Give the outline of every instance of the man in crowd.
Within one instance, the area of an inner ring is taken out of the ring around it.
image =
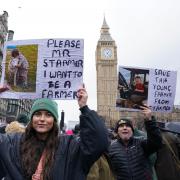
[[[109,149],[109,154],[114,172],[117,176],[117,180],[131,180],[129,179],[138,180],[152,180],[152,170],[148,161],[148,156],[153,153],[157,151],[161,146],[162,144],[162,140],[159,129],[156,125],[155,118],[151,115],[151,111],[149,108],[145,107],[141,107],[145,118],[145,125],[147,133],[147,139],[135,138],[133,134],[134,129],[131,121],[127,119],[120,119],[117,123],[115,130],[117,132],[118,136],[117,140],[112,143]]]

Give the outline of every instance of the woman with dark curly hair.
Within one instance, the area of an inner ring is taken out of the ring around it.
[[[11,180],[60,180],[58,179],[67,180],[85,180],[88,172],[91,166],[100,156],[106,149],[108,145],[107,134],[106,129],[102,121],[95,111],[90,110],[86,104],[87,102],[87,93],[84,87],[81,87],[77,93],[79,106],[81,111],[80,120],[80,127],[81,129],[80,138],[73,136],[59,135],[58,118],[58,111],[56,102],[49,99],[39,99],[34,102],[30,114],[30,121],[26,128],[25,133],[17,134],[19,133],[12,134],[0,135],[0,159],[5,170],[6,179]]]

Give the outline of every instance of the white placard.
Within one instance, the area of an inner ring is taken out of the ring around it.
[[[176,85],[177,73],[176,71],[171,71],[159,69],[150,69],[149,81],[151,82],[149,85],[148,102],[149,106],[151,106],[153,111],[170,112],[172,111],[173,107],[176,89]]]
[[[19,99],[23,98],[30,99],[40,98],[63,99],[76,99],[76,92],[79,87],[83,81],[83,70],[84,48],[84,41],[81,39],[44,39],[40,40],[32,40],[10,41],[5,44],[4,57],[2,65],[3,71],[2,70],[1,84],[8,84],[12,89],[1,94],[0,95],[3,98],[12,98]],[[12,53],[15,49],[19,51],[19,58],[12,58]],[[17,61],[19,61],[21,66],[17,68]],[[26,69],[22,67],[23,61],[26,65]],[[15,69],[18,71],[15,73]]]
[[[119,110],[138,111],[141,109],[141,106],[147,106],[147,105],[151,107],[152,111],[157,112],[171,112],[173,109],[174,101],[176,90],[176,85],[177,73],[176,71],[172,71],[160,69],[152,69],[132,67],[127,67],[119,66],[118,79],[118,96],[116,102],[116,106]]]

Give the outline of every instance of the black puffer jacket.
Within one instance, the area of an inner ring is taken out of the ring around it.
[[[0,160],[0,178],[1,180],[4,176],[5,178],[5,173],[3,165],[3,164]]]
[[[148,158],[148,156],[158,150],[158,149],[161,145],[161,138],[159,129],[156,126],[155,120],[150,120],[152,121],[146,121],[145,123],[147,131],[147,140],[142,139],[133,137],[129,140],[129,142],[127,146],[125,146],[121,140],[122,139],[119,139],[112,143],[109,149],[109,154],[114,171],[117,176],[117,180],[151,180],[152,178],[152,174],[151,169],[149,165]]]
[[[52,180],[85,180],[90,167],[100,156],[107,148],[108,144],[106,128],[95,111],[92,111],[86,106],[81,109],[82,114],[80,117],[80,125],[81,131],[79,140],[73,136],[64,136],[60,137],[60,141],[58,149],[55,155],[55,161],[53,166],[52,175]],[[19,148],[20,140],[22,136],[21,134],[17,134],[5,135],[0,134],[0,158],[5,168],[6,174],[8,180],[23,180],[23,176],[22,172],[20,155],[19,152]]]

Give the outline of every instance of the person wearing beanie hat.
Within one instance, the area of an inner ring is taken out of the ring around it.
[[[29,123],[28,123],[24,133],[14,133],[4,135],[0,133],[0,161],[4,165],[5,169],[4,169],[7,179],[16,180],[25,180],[29,179],[34,180],[55,180],[59,179],[66,180],[70,180],[74,179],[81,180],[86,180],[87,173],[92,165],[108,147],[108,143],[107,132],[104,124],[101,119],[95,111],[89,109],[87,103],[88,95],[83,85],[77,92],[77,101],[81,112],[80,119],[80,126],[81,132],[78,139],[73,135],[68,135],[60,134],[58,123],[58,107],[56,101],[49,99],[38,99],[34,102],[29,115]]]
[[[38,99],[34,102],[30,112],[29,118],[30,120],[30,125],[32,125],[33,129],[36,133],[41,139],[45,139],[52,134],[48,132],[56,129],[53,129],[53,125],[55,128],[55,123],[57,126],[58,118],[58,106],[56,102],[50,99],[46,99],[44,98],[42,99]],[[27,129],[28,128],[31,127],[28,123]]]
[[[16,121],[17,121],[25,126],[28,124],[29,120],[29,119],[28,115],[27,115],[23,113],[21,114],[19,114],[16,119]]]
[[[116,124],[115,131],[117,134],[118,138],[120,138],[125,144],[129,142],[129,140],[133,135],[134,130],[131,120],[126,118],[121,118],[123,119],[118,120]]]
[[[123,118],[119,120],[116,124],[115,131],[117,134],[117,140],[116,140],[110,145],[109,150],[109,155],[112,166],[112,167],[117,178],[117,180],[122,180],[120,179],[127,180],[131,179],[146,180],[152,180],[153,178],[151,168],[149,161],[148,156],[156,152],[160,147],[161,149],[162,141],[161,135],[159,129],[156,125],[155,119],[152,115],[151,117],[151,112],[150,108],[146,107],[142,107],[141,111],[144,115],[145,119],[145,125],[147,132],[147,139],[143,138],[135,137],[134,134],[134,128],[131,120],[127,118]]]
[[[131,120],[126,118],[124,118],[120,119],[116,124],[115,131],[117,134],[119,126],[121,126],[125,125],[131,127],[131,128],[134,133],[134,128]]]
[[[32,120],[32,115],[33,117],[34,113],[40,110],[45,110],[49,112],[53,115],[55,121],[57,122],[58,120],[58,106],[56,102],[49,99],[39,99],[35,101],[31,109],[29,119]]]

